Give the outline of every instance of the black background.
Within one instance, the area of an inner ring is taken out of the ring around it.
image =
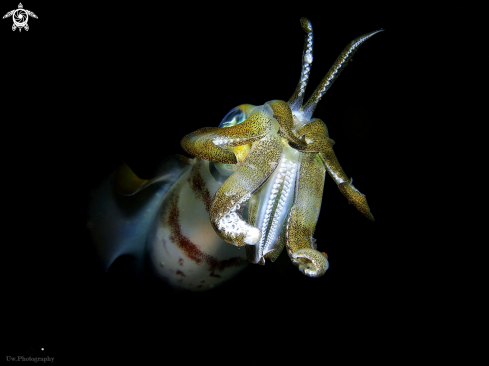
[[[432,222],[439,210],[436,194],[429,195],[430,181],[436,166],[427,136],[439,125],[431,93],[439,87],[440,61],[436,56],[444,47],[443,33],[451,36],[451,50],[459,48],[459,28],[467,9],[456,6],[433,10],[405,5],[391,8],[371,5],[258,5],[169,4],[157,6],[147,3],[62,5],[43,5],[30,1],[22,4],[40,18],[29,20],[30,31],[11,31],[12,19],[0,21],[2,48],[3,193],[7,215],[4,219],[4,294],[9,342],[4,355],[43,354],[71,364],[79,360],[150,358],[168,364],[175,357],[184,365],[189,358],[224,363],[262,364],[267,358],[285,360],[296,355],[304,360],[326,360],[337,357],[395,361],[432,349],[428,335],[445,326],[436,300],[447,287],[438,269],[445,264],[435,254],[442,245]],[[366,195],[376,223],[369,222],[349,205],[330,178],[326,178],[322,209],[315,235],[319,248],[330,256],[330,270],[320,279],[305,278],[283,254],[276,263],[249,267],[233,281],[209,293],[182,293],[151,282],[138,280],[118,266],[107,274],[99,270],[86,226],[86,208],[89,191],[123,159],[145,179],[167,155],[185,154],[179,144],[183,136],[204,126],[217,126],[229,109],[244,103],[259,105],[274,99],[289,100],[299,78],[304,35],[298,20],[308,16],[314,27],[314,57],[307,98],[347,43],[359,35],[381,28],[386,30],[366,42],[320,103],[314,114],[327,124],[340,163],[360,191]],[[4,14],[18,5],[3,3]]]

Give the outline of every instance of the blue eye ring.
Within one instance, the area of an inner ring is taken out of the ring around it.
[[[246,118],[245,114],[240,107],[236,107],[232,109],[225,115],[225,116],[220,123],[218,127],[221,128],[231,127],[238,124],[242,123]]]

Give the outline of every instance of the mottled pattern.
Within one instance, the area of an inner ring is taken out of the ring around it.
[[[230,151],[224,149],[220,146],[213,143],[213,139],[219,136],[218,133],[220,129],[216,127],[211,127],[209,128],[202,128],[184,137],[184,138],[181,142],[182,148],[188,153],[205,160],[228,164],[236,164],[237,160],[234,154]]]
[[[299,135],[304,136],[304,140],[306,141],[307,145],[302,147],[298,147],[298,150],[305,152],[321,152],[326,150],[332,148],[335,142],[328,137],[328,131],[326,126],[322,120],[318,119],[313,119],[311,122],[304,126],[299,130]]]
[[[231,148],[231,151],[234,153],[238,163],[239,163],[243,162],[249,153],[251,149],[252,145],[250,144],[246,144],[248,145],[243,145]]]
[[[331,146],[320,154],[322,160],[325,164],[328,172],[338,186],[343,195],[347,198],[348,202],[351,204],[367,218],[371,221],[376,221],[370,211],[365,195],[362,194],[351,184],[352,180],[348,178],[338,161],[338,160]]]
[[[208,188],[207,189],[206,183],[200,171],[202,168],[202,161],[197,161],[192,168],[191,174],[188,179],[188,181],[191,186],[196,198],[200,200],[204,203],[207,212],[211,211],[210,210],[211,202],[212,198]]]
[[[220,223],[224,216],[231,212],[236,212],[239,216],[239,221],[244,221],[240,214],[243,206],[247,203],[252,193],[259,188],[277,166],[276,164],[269,164],[279,160],[282,147],[281,142],[276,133],[270,133],[254,144],[251,151],[245,160],[238,168],[235,173],[228,178],[216,193],[214,197],[210,216],[213,226],[220,237],[224,240],[239,246],[246,244],[254,244],[259,240],[259,235],[254,243],[250,242],[246,240],[247,232],[234,232],[220,229]]]
[[[350,204],[351,204],[367,218],[371,221],[376,221],[371,213],[368,205],[366,199],[365,195],[361,193],[351,184],[353,180],[351,178],[348,182],[344,182],[338,185],[340,190],[347,199]]]
[[[326,257],[320,257],[313,253],[320,253],[315,250],[316,245],[313,237],[321,206],[325,174],[325,167],[318,155],[314,153],[305,153],[302,157],[296,200],[290,212],[286,233],[286,245],[289,256],[294,264],[305,270],[307,268],[309,272],[314,271],[315,277],[323,274],[328,267]],[[314,264],[313,259],[318,263],[322,265],[313,270],[310,266]],[[311,249],[307,251],[302,251],[300,256],[293,254],[301,249]]]
[[[232,266],[240,266],[246,261],[240,257],[235,257],[224,260],[219,260],[201,251],[198,245],[194,243],[182,233],[180,225],[180,213],[178,207],[178,199],[177,194],[170,198],[170,205],[169,214],[163,218],[167,221],[162,224],[168,225],[171,231],[171,235],[169,239],[183,251],[187,258],[197,263],[205,262],[209,265],[209,269],[212,275],[216,276],[213,272],[217,270],[221,271]]]
[[[285,237],[286,233],[286,226],[281,232],[275,244],[275,249],[268,253],[264,255],[264,257],[272,262],[274,262],[278,257],[281,253],[285,245],[286,239]]]
[[[298,266],[300,271],[306,275],[310,277],[319,277],[323,275],[329,267],[329,263],[327,259],[327,255],[318,251],[314,249],[309,248],[305,248],[297,251],[293,253],[291,257],[294,263]]]
[[[285,101],[275,100],[267,103],[269,105],[270,105],[273,111],[273,117],[276,119],[280,126],[280,131],[282,136],[286,137],[289,142],[291,146],[297,149],[300,147],[305,147],[307,144],[303,136],[298,134],[295,127],[291,109],[289,105]]]
[[[301,105],[309,77],[312,60],[312,24],[305,18],[301,18],[301,25],[306,34],[304,46],[301,77],[296,89],[288,102],[273,100],[260,107],[245,105],[240,106],[246,117],[242,123],[230,127],[218,128],[203,128],[185,137],[182,141],[183,148],[190,154],[209,161],[235,165],[226,169],[232,172],[212,198],[202,189],[205,183],[196,173],[190,182],[197,198],[205,202],[212,226],[221,239],[238,246],[245,246],[248,259],[255,263],[264,264],[264,258],[275,260],[285,245],[292,261],[305,274],[312,277],[320,277],[328,269],[329,265],[326,253],[316,250],[317,244],[313,236],[319,215],[326,169],[349,202],[368,218],[373,219],[364,196],[355,189],[341,167],[333,151],[334,141],[329,138],[327,126],[318,118],[311,119],[315,106],[350,60],[360,45],[379,31],[368,33],[352,41],[342,52],[305,105]],[[241,215],[243,208],[250,200],[248,222]],[[293,193],[292,198],[287,199],[289,191]],[[288,217],[280,215],[288,212]]]
[[[302,62],[302,69],[301,76],[295,91],[291,97],[288,102],[292,110],[298,110],[302,105],[303,99],[310,73],[310,65],[312,64],[313,58],[312,52],[313,50],[313,32],[312,25],[307,18],[301,18],[300,21],[302,28],[306,33]]]
[[[150,264],[154,274],[175,287],[196,291],[205,291],[233,277],[250,262],[265,265],[265,259],[274,261],[285,246],[292,262],[308,277],[321,277],[329,267],[327,255],[313,237],[321,206],[325,174],[327,170],[348,201],[370,220],[374,220],[364,195],[357,190],[343,170],[333,150],[334,142],[329,136],[327,126],[319,119],[312,117],[316,105],[347,64],[360,45],[379,31],[368,33],[352,41],[342,52],[305,105],[303,100],[309,77],[312,60],[312,24],[305,18],[301,18],[301,25],[306,34],[302,59],[302,69],[298,85],[289,101],[272,100],[261,106],[243,104],[232,109],[218,127],[204,127],[184,137],[181,144],[185,151],[197,158],[191,160],[180,156],[169,157],[160,165],[151,179],[140,179],[126,164],[122,164],[93,194],[87,225],[97,246],[97,251],[106,269],[118,256],[127,255],[133,258],[132,267],[142,271],[145,264]],[[242,218],[244,206],[248,204],[248,218]]]
[[[233,147],[252,143],[258,140],[271,130],[271,121],[268,110],[263,109],[256,111],[242,123],[234,126],[225,128],[211,127],[202,128],[184,137],[181,142],[182,148],[190,154],[198,157],[202,159],[219,163],[232,164],[237,164],[237,159],[233,152],[226,149]]]
[[[298,174],[301,154],[294,149],[292,149],[282,138],[283,148],[279,164],[272,174],[254,195],[250,205],[251,217],[249,223],[261,230],[261,236],[259,242],[253,246],[253,252],[247,251],[248,259],[253,263],[260,263],[269,253],[275,252],[269,256],[278,255],[277,251],[281,250],[283,242],[280,241],[280,237],[283,233],[286,223],[290,208],[293,204],[296,184],[296,177]]]

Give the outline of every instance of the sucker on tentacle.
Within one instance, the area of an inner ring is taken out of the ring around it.
[[[348,46],[344,49],[315,90],[307,102],[302,108],[303,118],[310,119],[317,105],[323,96],[340,74],[346,66],[358,49],[363,43],[374,35],[384,30],[380,29],[363,35],[351,41]]]
[[[146,264],[155,275],[172,286],[193,291],[204,291],[220,284],[236,275],[249,263],[265,264],[266,259],[274,261],[285,248],[292,262],[301,272],[310,277],[320,277],[329,269],[328,254],[318,250],[314,235],[321,207],[326,170],[336,184],[340,191],[354,207],[370,220],[374,220],[364,195],[355,188],[339,163],[333,148],[335,142],[330,138],[326,124],[321,119],[312,117],[316,106],[358,49],[365,41],[383,30],[371,32],[354,39],[341,53],[306,103],[303,103],[313,57],[313,29],[309,19],[301,18],[301,25],[305,35],[300,79],[289,101],[271,100],[260,106],[242,104],[230,110],[217,127],[204,127],[185,136],[181,142],[182,148],[196,158],[190,159],[177,155],[164,160],[153,179],[139,179],[125,163],[95,191],[90,206],[88,224],[100,255],[106,269],[118,256],[127,255],[134,257],[134,266],[141,270]]]

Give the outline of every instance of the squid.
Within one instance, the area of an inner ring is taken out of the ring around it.
[[[362,44],[383,29],[365,34],[351,41],[341,53],[308,100],[304,104],[304,95],[312,65],[313,30],[309,19],[301,18],[300,22],[305,34],[301,76],[292,97],[288,101],[272,100],[260,106],[242,104],[230,110],[217,127],[204,127],[182,138],[181,146],[193,159],[178,154],[167,158],[157,169],[152,179],[141,179],[124,162],[91,195],[87,224],[105,270],[118,258],[124,255],[131,256],[130,264],[136,273],[150,273],[173,287],[193,291],[207,291],[234,277],[250,263],[264,265],[267,260],[274,262],[285,248],[291,261],[304,275],[315,278],[323,276],[329,267],[327,253],[318,250],[316,241],[313,237],[319,216],[326,173],[333,179],[348,202],[370,221],[374,221],[365,197],[353,185],[353,180],[346,175],[333,150],[334,142],[329,136],[327,127],[321,119],[312,117],[318,103]]]

